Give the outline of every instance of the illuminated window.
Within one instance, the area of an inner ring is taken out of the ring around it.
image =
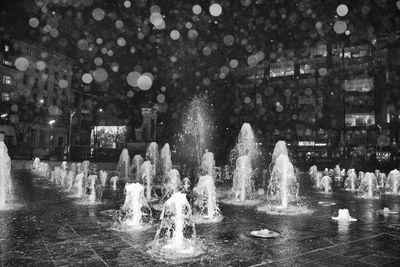
[[[10,94],[7,92],[2,92],[2,93],[1,97],[2,101],[9,101],[10,99]]]
[[[287,76],[294,75],[294,61],[280,61],[282,62],[278,62],[272,63],[270,65],[270,77],[274,77]]]
[[[4,47],[4,51],[7,52],[9,52],[10,48],[8,45],[5,45]]]
[[[12,66],[12,62],[8,60],[4,59],[3,62],[3,64],[8,66]]]
[[[7,75],[3,76],[3,84],[11,85],[12,84],[12,80],[11,76],[5,76]]]
[[[326,57],[327,55],[327,46],[326,44],[322,44],[310,49],[310,56],[313,57],[319,56]]]

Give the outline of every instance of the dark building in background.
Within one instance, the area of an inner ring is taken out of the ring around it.
[[[397,39],[393,40],[384,37],[370,42],[353,45],[343,44],[321,44],[311,48],[307,51],[283,50],[277,47],[276,52],[271,53],[268,60],[263,60],[257,65],[239,68],[233,71],[237,82],[236,93],[236,107],[234,111],[243,121],[248,121],[258,129],[265,145],[272,151],[275,141],[286,140],[290,145],[292,153],[296,156],[298,163],[305,162],[309,163],[340,162],[356,156],[364,161],[378,160],[376,161],[397,160],[397,145],[399,141],[399,94],[397,89],[399,85],[398,72],[400,57]]]

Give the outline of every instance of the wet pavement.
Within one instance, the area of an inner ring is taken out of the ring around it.
[[[197,235],[204,245],[205,254],[182,265],[189,266],[380,266],[400,266],[400,218],[398,214],[384,215],[377,211],[387,207],[400,212],[400,196],[384,196],[380,199],[359,199],[349,192],[342,191],[329,194],[314,193],[309,190],[303,200],[315,211],[311,214],[292,216],[274,216],[259,212],[252,208],[241,207],[219,204],[224,218],[220,223],[201,225],[196,226]],[[130,233],[109,230],[112,219],[100,211],[119,208],[123,201],[123,190],[117,191],[104,190],[103,203],[95,206],[78,205],[74,203],[75,199],[67,197],[66,193],[60,191],[46,179],[33,176],[26,172],[19,172],[14,175],[16,198],[22,207],[14,210],[0,211],[0,224],[1,266],[164,266],[168,263],[153,260],[147,253],[146,245],[154,239],[158,224],[144,232]],[[246,232],[265,228],[271,229],[281,232],[281,237],[274,239],[262,239],[247,237]],[[347,208],[358,221],[346,224],[339,224],[330,217],[336,216],[339,208]],[[318,205],[318,201],[334,201],[337,205],[325,207]]]

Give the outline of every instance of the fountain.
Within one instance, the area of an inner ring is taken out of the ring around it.
[[[183,184],[182,188],[185,193],[189,193],[190,192],[191,182],[189,178],[188,177],[184,177],[186,178],[182,179],[182,184]]]
[[[210,175],[214,180],[216,176],[216,171],[215,164],[214,155],[212,152],[208,152],[208,150],[206,150],[206,151],[202,158],[201,168],[201,172],[205,175]]]
[[[387,207],[382,208],[384,209],[378,210],[378,213],[383,214],[385,217],[389,215],[394,215],[399,213],[399,212],[391,210]]]
[[[313,212],[312,211],[303,206],[296,203],[296,205],[289,205],[291,202],[298,201],[299,184],[296,177],[293,165],[289,159],[285,141],[278,141],[275,147],[272,159],[273,160],[271,176],[267,190],[267,204],[263,206],[259,206],[256,210],[270,213],[268,214],[294,215]],[[277,157],[274,159],[274,155]]]
[[[359,171],[359,173],[357,182],[358,186],[363,178],[364,178],[365,174],[363,171]]]
[[[40,165],[40,159],[37,157],[35,157],[33,162],[32,165],[32,170],[38,170]]]
[[[137,183],[127,183],[125,186],[126,196],[125,201],[123,205],[119,211],[114,217],[115,222],[112,228],[113,229],[121,231],[130,231],[145,230],[151,226],[152,218],[152,213],[144,195],[144,188],[141,184]]]
[[[11,177],[11,160],[9,156],[7,147],[3,141],[4,136],[0,132],[0,210],[9,209],[11,204],[13,200],[13,189]]]
[[[334,220],[340,222],[351,222],[356,221],[358,220],[352,217],[351,217],[348,209],[339,209],[337,217],[330,217]]]
[[[342,182],[342,178],[343,178],[341,169],[339,165],[336,165],[334,169],[334,180],[336,185],[340,185]]]
[[[323,176],[320,183],[321,189],[323,189],[324,193],[332,193],[332,178],[330,176],[326,175],[324,176]]]
[[[81,171],[83,171],[84,175],[84,181],[86,184],[86,182],[88,178],[90,165],[90,161],[86,161],[88,160],[84,161],[83,161],[81,165]]]
[[[231,191],[234,193],[234,202],[236,202],[243,205],[247,204],[247,205],[251,204],[255,205],[254,200],[246,204],[246,200],[250,200],[251,193],[254,191],[254,182],[252,178],[253,172],[251,165],[250,157],[246,155],[239,157],[236,162],[236,168],[233,177],[233,183]]]
[[[71,191],[71,189],[73,186],[75,178],[76,172],[76,163],[72,163],[69,170],[68,171],[65,182],[66,186],[65,192],[66,191]]]
[[[217,222],[221,221],[223,217],[222,217],[216,201],[216,189],[213,177],[209,175],[205,175],[200,177],[197,186],[192,190],[195,192],[196,196],[195,206],[198,208],[199,212],[198,214],[194,215],[195,223],[206,223]]]
[[[152,185],[154,177],[154,169],[151,163],[151,161],[147,160],[142,164],[140,168],[141,178],[142,183],[145,187],[145,191],[146,199],[149,203],[158,199],[157,197],[152,198],[152,192],[153,190]]]
[[[82,198],[83,197],[85,193],[84,188],[84,173],[82,172],[80,173],[78,173],[75,177],[75,179],[70,191],[73,193],[70,197]]]
[[[287,154],[283,153],[278,156],[273,167],[270,180],[267,191],[267,196],[269,200],[280,200],[280,206],[283,210],[288,208],[289,201],[293,201],[297,199],[298,189],[298,184],[294,172],[293,166],[288,157]]]
[[[107,184],[108,174],[106,171],[100,170],[99,173],[99,175],[102,187],[106,187]]]
[[[184,156],[183,160],[191,169],[195,169],[198,171],[201,165],[202,156],[205,150],[210,144],[213,128],[212,118],[210,115],[211,107],[208,103],[207,96],[203,95],[201,96],[195,96],[190,102],[183,112],[185,115],[182,121],[182,131],[178,136],[179,140],[175,143],[179,144],[177,150]]]
[[[174,169],[173,169],[169,171],[167,177],[166,175],[163,187],[163,200],[167,200],[172,194],[179,192],[180,188],[181,188],[182,184],[178,170]]]
[[[160,161],[161,161],[162,173],[165,176],[172,168],[171,154],[170,147],[168,143],[166,143],[161,150]]]
[[[62,187],[64,187],[68,172],[67,167],[68,169],[67,165],[62,165],[60,166],[59,175],[59,183],[58,185]]]
[[[149,248],[148,253],[154,257],[164,260],[171,261],[175,263],[183,263],[184,261],[200,255],[203,253],[200,242],[196,236],[195,224],[192,218],[192,211],[185,194],[178,192],[172,195],[164,204],[160,218],[161,220],[161,224],[155,235],[154,241],[148,245]]]
[[[282,154],[288,157],[289,156],[287,147],[285,141],[283,141],[281,140],[276,143],[272,154],[272,158],[270,166],[271,166],[273,170],[273,168],[276,163],[277,158]]]
[[[348,191],[352,191],[352,192],[356,191],[357,181],[358,178],[357,177],[356,173],[354,169],[349,169],[347,173],[347,178],[345,180],[344,185],[346,190]]]
[[[88,180],[89,180],[89,184],[87,190],[87,197],[88,203],[93,204],[95,204],[98,198],[102,199],[101,198],[100,196],[97,196],[96,191],[96,182],[98,178],[97,175],[89,175]]]
[[[309,174],[311,178],[314,182],[314,184],[315,188],[319,189],[321,187],[320,183],[322,178],[322,172],[319,172],[316,165],[312,165],[309,170]]]
[[[232,150],[230,158],[232,163],[236,162],[236,160],[240,157],[245,155],[249,156],[251,167],[254,168],[258,159],[259,151],[256,138],[251,127],[249,123],[244,123],[242,126],[239,134],[237,143],[234,149]]]
[[[379,189],[377,179],[373,173],[369,172],[367,172],[363,177],[362,181],[361,179],[360,185],[358,189],[358,196],[364,198],[379,198],[381,194],[380,190]]]
[[[61,170],[59,166],[55,166],[53,171],[51,173],[51,177],[50,182],[54,182],[57,185],[59,182],[61,175],[60,177],[61,173],[60,175]]]
[[[146,153],[146,160],[150,160],[153,167],[154,178],[155,177],[157,177],[157,172],[159,164],[159,157],[158,146],[156,142],[151,142],[148,147]]]
[[[144,160],[142,156],[140,155],[135,155],[132,159],[132,169],[133,173],[136,173],[136,181],[139,181],[141,177],[140,176],[140,166],[143,164]]]
[[[119,180],[119,177],[118,176],[114,176],[110,178],[110,182],[112,190],[117,190],[117,184]]]
[[[129,181],[130,163],[130,159],[128,149],[124,148],[121,153],[119,159],[118,163],[117,168],[118,177],[120,177],[120,179],[125,179],[125,181]]]
[[[396,169],[394,170],[393,170],[389,173],[386,184],[385,191],[386,194],[399,194],[400,192],[400,172]]]
[[[385,173],[381,173],[380,170],[375,170],[374,173],[376,177],[378,182],[378,186],[381,188],[385,188],[385,185],[387,178]]]

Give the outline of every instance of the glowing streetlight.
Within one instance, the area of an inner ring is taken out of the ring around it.
[[[53,138],[53,129],[52,131],[53,124],[57,121],[55,120],[51,120],[47,123],[50,125],[50,130],[49,145],[49,155],[50,157],[51,149],[51,142]]]

